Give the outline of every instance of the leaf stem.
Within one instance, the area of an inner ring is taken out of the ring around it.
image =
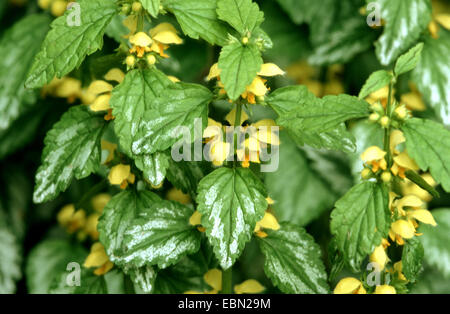
[[[230,269],[224,270],[222,272],[222,293],[225,294],[232,294],[232,267],[228,268]]]

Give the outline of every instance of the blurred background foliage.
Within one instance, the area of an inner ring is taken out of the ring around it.
[[[7,129],[0,129],[0,292],[45,293],[51,288],[56,292],[64,292],[54,285],[54,268],[64,268],[68,261],[84,261],[90,246],[90,238],[69,233],[57,221],[57,215],[63,206],[84,201],[84,209],[89,213],[95,211],[90,200],[96,195],[91,191],[103,178],[94,176],[80,181],[74,181],[69,189],[55,200],[41,205],[34,205],[31,201],[35,174],[40,162],[45,134],[73,103],[64,98],[47,96],[39,97],[18,116]],[[363,14],[364,0],[337,0],[309,1],[306,7],[295,5],[296,0],[259,0],[259,4],[265,15],[263,28],[273,40],[273,48],[264,53],[265,62],[274,62],[287,72],[287,76],[274,78],[269,83],[272,89],[294,84],[304,84],[317,96],[346,93],[356,96],[370,73],[383,68],[376,56],[374,42],[381,34],[382,28],[368,28]],[[382,134],[378,128],[365,122],[356,122],[350,126],[358,145],[357,151],[353,155],[298,147],[283,135],[279,170],[266,175],[266,182],[271,197],[277,201],[274,208],[279,221],[290,221],[305,227],[323,249],[325,261],[329,271],[336,262],[328,249],[330,244],[329,215],[335,201],[341,196],[358,180],[362,165],[358,156],[364,149],[382,141]],[[168,53],[171,57],[158,66],[162,71],[183,81],[207,84],[205,78],[212,64],[217,60],[219,49],[201,41],[196,41],[185,37],[183,45],[171,47]],[[449,220],[445,229],[441,231],[442,243],[428,241],[425,247],[425,264],[422,276],[411,292],[418,293],[450,293],[450,255],[448,243]],[[92,55],[71,76],[80,80],[85,87],[95,78],[99,78],[114,66],[124,69],[123,60],[115,56],[115,49],[123,34],[127,33],[118,16],[108,28],[103,50]],[[182,277],[178,265],[162,272],[160,276],[165,277],[164,285],[156,290],[164,292],[184,292],[207,271],[211,258],[206,252],[202,258],[206,265],[203,270],[186,260]],[[234,281],[239,282],[253,277],[267,287],[272,287],[263,272],[263,258],[257,244],[250,242],[235,267]],[[4,46],[4,34],[19,21],[28,15],[40,11],[35,0],[1,0],[0,5],[0,37]],[[157,192],[162,196],[187,202],[192,201],[167,182]],[[437,120],[435,113],[419,95],[415,103],[421,108],[413,114]],[[117,273],[111,272],[107,281],[111,292],[123,292],[121,284],[126,285]],[[396,96],[416,92],[408,75],[398,83]],[[430,201],[429,209],[450,207],[450,195],[439,189],[442,198]],[[252,121],[273,115],[268,109],[257,106],[251,116]],[[229,109],[227,104],[218,101],[211,111],[212,116],[223,116]],[[449,1],[433,1],[433,7],[448,11]],[[2,90],[4,86],[0,84],[0,108],[7,105]],[[330,284],[334,286],[338,279],[350,273],[344,269]],[[105,187],[101,192],[115,194],[115,187]],[[171,16],[162,16],[161,20],[175,21]],[[448,213],[435,218],[447,219]],[[267,292],[278,292],[274,287]],[[439,250],[447,252],[440,257]]]

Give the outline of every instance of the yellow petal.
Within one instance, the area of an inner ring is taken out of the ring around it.
[[[407,220],[400,219],[391,224],[391,228],[393,232],[401,236],[402,238],[409,239],[413,238],[415,233],[415,229],[413,225],[410,221],[405,221]]]
[[[98,95],[101,94],[108,92],[111,92],[113,88],[113,86],[105,81],[101,80],[94,80],[90,85],[87,91],[89,93]]]
[[[72,96],[77,96],[82,93],[81,92],[81,83],[79,80],[72,78],[68,77],[64,77],[60,82],[56,88],[54,96],[61,98],[68,98]]]
[[[404,152],[403,152],[393,158],[395,163],[402,167],[402,168],[414,170],[418,170],[419,168],[415,161],[410,158],[406,151]]]
[[[149,47],[153,42],[153,41],[147,34],[143,32],[140,32],[130,37],[130,43],[136,46],[143,47]]]
[[[271,197],[267,197],[266,200],[268,204],[269,205],[273,205],[275,202]]]
[[[105,74],[104,79],[110,81],[114,81],[121,84],[125,77],[125,75],[121,70],[117,68],[114,68],[110,70]]]
[[[361,154],[361,158],[364,162],[368,162],[380,160],[386,155],[386,152],[380,149],[380,148],[376,146],[372,146],[368,148]]]
[[[417,93],[411,92],[412,93],[408,93],[401,96],[401,103],[406,104],[407,108],[413,111],[422,111],[426,110],[426,106],[422,99],[421,95]]]
[[[435,18],[436,21],[441,25],[448,30],[450,30],[450,14],[438,14]]]
[[[264,119],[252,124],[255,128],[264,127],[264,126],[267,127],[277,126],[276,122],[272,119]]]
[[[400,144],[406,141],[402,131],[396,129],[391,132],[390,139],[390,150],[395,153],[396,151],[396,147]]]
[[[370,96],[372,98],[377,99],[375,100],[381,99],[388,98],[389,90],[389,86],[386,86],[376,91],[371,93]]]
[[[431,212],[425,209],[412,209],[414,210],[409,210],[407,214],[409,218],[410,217],[413,218],[423,223],[428,224],[434,226],[438,225],[437,224],[432,215]]]
[[[99,234],[97,230],[98,220],[100,216],[99,214],[92,214],[87,218],[86,223],[84,228],[84,232],[91,236],[92,239],[97,240],[98,240],[98,238]]]
[[[90,109],[93,111],[104,111],[110,109],[110,105],[109,103],[111,96],[110,94],[104,94],[106,95],[101,95],[96,98],[94,102],[90,105]]]
[[[376,286],[376,288],[374,294],[396,294],[396,292],[395,288],[389,285],[378,285],[380,286]]]
[[[100,276],[105,274],[110,270],[112,269],[114,265],[111,261],[108,261],[99,268],[94,271],[94,274],[98,276]]]
[[[280,144],[280,140],[277,134],[269,128],[263,127],[262,127],[257,131],[256,136],[257,140],[263,143],[279,146]]]
[[[225,118],[226,122],[227,120],[231,126],[234,126],[236,113],[236,108],[229,112]],[[245,111],[243,110],[242,109],[241,114],[240,125],[242,125],[245,121],[249,119],[249,118]]]
[[[183,193],[181,190],[174,188],[173,188],[169,190],[166,195],[166,199],[179,202],[179,203],[184,204],[189,204],[192,202],[191,197],[187,194]]]
[[[336,286],[333,293],[336,294],[353,294],[359,291],[360,287],[362,287],[362,283],[357,279],[352,277],[347,277],[342,279],[341,279],[337,285]]]
[[[276,64],[272,63],[267,63],[262,65],[260,72],[258,72],[258,75],[263,76],[270,77],[279,75],[283,75],[286,73],[280,69]]]
[[[218,269],[212,269],[205,273],[204,276],[204,281],[209,285],[215,290],[220,291],[222,290],[222,271]]]
[[[234,290],[236,294],[242,294],[246,293],[251,294],[255,294],[263,292],[266,288],[263,286],[257,281],[253,279],[250,279],[245,281],[240,284],[234,286]]]
[[[108,178],[111,184],[115,185],[119,185],[130,176],[130,165],[126,165],[121,164],[114,166],[110,171]]]
[[[169,79],[170,80],[174,83],[176,83],[180,82],[180,79],[176,78],[178,77],[172,76],[167,76]]]
[[[211,138],[215,137],[221,133],[222,131],[222,124],[210,118],[208,118],[208,125],[205,129],[203,133],[203,138]]]
[[[103,213],[102,212],[104,208],[110,200],[112,196],[106,193],[101,193],[92,198],[91,202],[94,210],[99,213]]]
[[[183,41],[175,32],[169,31],[163,31],[158,33],[154,36],[152,36],[155,41],[165,44],[181,44],[184,42]]]
[[[424,203],[423,202],[420,198],[415,195],[406,195],[397,201],[396,206],[402,210],[405,208],[403,207],[410,207],[417,208],[423,206]]]
[[[109,261],[109,259],[102,244],[99,242],[97,242],[92,245],[90,253],[85,261],[84,266],[88,268],[93,267],[97,267],[101,266]]]
[[[210,158],[213,163],[215,166],[219,166],[223,164],[223,163],[227,158],[230,152],[230,147],[231,147],[230,143],[226,143],[219,141],[211,145],[210,154]]]
[[[130,15],[125,19],[123,20],[122,24],[129,29],[131,34],[133,34],[135,33],[137,29],[138,17],[137,15]]]
[[[57,221],[58,221],[60,225],[65,226],[70,222],[75,212],[75,208],[73,204],[68,204],[61,209],[57,216]]]
[[[256,96],[264,96],[268,92],[268,88],[266,86],[264,81],[261,77],[257,76],[253,81],[247,88],[247,92],[253,93]]]
[[[263,228],[268,229],[275,230],[279,230],[280,228],[280,226],[277,220],[274,215],[268,212],[265,212],[263,219],[258,222],[258,225]]]
[[[170,32],[177,33],[177,31],[175,27],[171,24],[166,22],[158,24],[156,27],[155,27],[150,30],[149,32],[151,37],[155,37],[158,34],[162,32]]]
[[[220,77],[221,71],[218,67],[218,63],[216,63],[211,66],[210,71],[206,79],[208,81],[212,80],[214,78]]]
[[[199,211],[195,211],[191,217],[190,216],[189,222],[192,226],[196,226],[201,225],[201,213]]]
[[[385,248],[384,249],[383,245],[379,245],[381,246],[376,247],[372,254],[370,256],[370,261],[378,264],[380,268],[380,270],[384,269],[384,268],[388,261],[388,256],[387,256]]]

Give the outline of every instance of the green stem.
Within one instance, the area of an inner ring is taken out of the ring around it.
[[[392,165],[392,153],[390,150],[390,138],[391,128],[390,124],[386,127],[384,137],[384,149],[387,153],[386,159],[389,169]],[[393,87],[392,81],[389,85],[388,100],[386,107],[385,114],[388,117],[390,122],[391,118],[392,95]]]
[[[232,294],[232,267],[228,268],[230,269],[224,270],[222,272],[222,293],[225,294]]]
[[[238,101],[236,105],[235,124],[234,122],[235,127],[240,126],[241,124],[241,118],[242,108],[242,104]]]

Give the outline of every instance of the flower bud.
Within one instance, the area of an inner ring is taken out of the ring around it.
[[[250,39],[246,36],[242,38],[242,42],[244,45],[248,44],[249,40]]]
[[[382,105],[378,102],[374,103],[370,106],[370,108],[372,111],[380,113],[384,111],[384,109]]]
[[[147,57],[147,63],[150,65],[154,65],[156,62],[156,58],[153,54],[149,54]]]
[[[38,5],[40,8],[45,10],[49,8],[50,6],[51,0],[38,0]]]
[[[138,13],[142,10],[142,6],[140,2],[135,1],[134,3],[133,1],[132,7],[132,11],[136,13]]]
[[[404,120],[407,116],[407,110],[404,106],[400,106],[395,109],[395,113],[399,119]]]
[[[134,66],[136,62],[136,58],[134,56],[130,55],[129,57],[128,55],[125,61],[125,63],[128,65],[126,66],[132,67]]]
[[[387,128],[390,124],[390,120],[388,116],[384,116],[380,119],[380,123],[383,128]]]
[[[361,172],[361,176],[363,179],[367,179],[371,177],[370,176],[372,172],[369,168],[364,168]]]
[[[388,171],[386,171],[381,174],[381,180],[386,183],[390,182],[392,178],[392,176],[390,172]]]
[[[58,17],[58,16],[62,16],[66,10],[67,6],[67,5],[66,1],[60,0],[55,0],[51,5],[51,14]]]
[[[128,15],[130,13],[131,9],[131,8],[130,4],[126,3],[122,6],[121,11],[123,14]]]
[[[380,115],[377,113],[373,113],[369,116],[369,120],[373,122],[377,122],[380,118]]]

